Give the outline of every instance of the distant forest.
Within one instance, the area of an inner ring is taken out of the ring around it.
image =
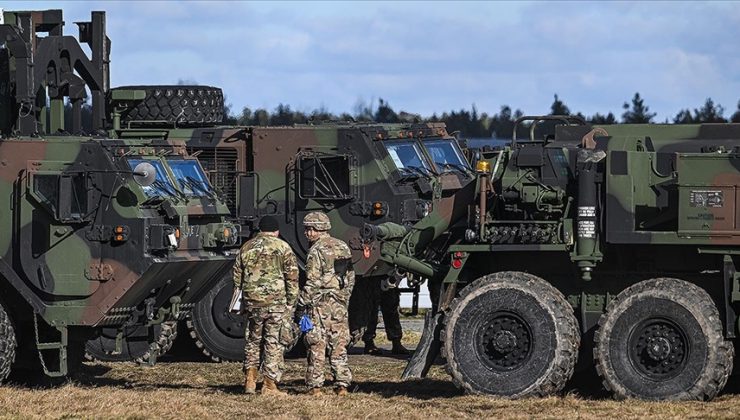
[[[242,108],[240,112],[236,112],[233,105],[226,103],[223,123],[231,125],[260,126],[288,126],[296,124],[308,124],[332,121],[353,121],[387,123],[444,122],[449,133],[458,132],[463,138],[511,138],[515,120],[525,114],[519,109],[514,110],[508,105],[501,106],[499,112],[494,114],[478,111],[474,104],[469,110],[450,111],[425,117],[414,113],[394,110],[389,102],[379,98],[377,105],[360,101],[356,104],[352,113],[332,114],[323,107],[307,113],[291,109],[290,105],[280,104],[271,112],[265,109]],[[623,111],[619,119],[611,111],[605,115],[598,113],[587,117],[580,112],[573,113],[565,103],[555,94],[550,109],[550,115],[578,116],[593,124],[646,123],[673,123],[680,124],[733,122],[740,123],[740,100],[734,113],[728,117],[724,116],[724,108],[709,98],[698,108],[680,110],[672,120],[655,121],[656,114],[652,113],[639,93],[635,93],[630,102],[626,102],[622,105]],[[86,100],[82,110],[82,124],[84,132],[91,132],[91,109]],[[66,103],[65,126],[71,127],[71,105]],[[181,81],[177,84],[197,84]]]
[[[280,104],[271,112],[265,109],[253,110],[247,107],[236,113],[231,105],[227,105],[224,120],[226,124],[261,126],[280,126],[325,121],[358,121],[387,123],[408,122],[444,122],[449,132],[459,131],[463,138],[507,138],[511,137],[515,120],[525,114],[519,109],[513,111],[509,105],[502,105],[498,113],[492,114],[478,111],[474,104],[470,110],[451,111],[426,117],[405,111],[395,111],[387,101],[379,99],[377,105],[360,102],[356,105],[353,113],[331,114],[325,109],[318,109],[308,114],[291,109],[290,105]],[[655,118],[656,114],[652,113],[639,93],[635,93],[630,102],[626,102],[622,105],[623,111],[619,119],[611,111],[605,115],[598,113],[588,116],[578,112],[573,113],[565,103],[555,94],[550,109],[550,115],[578,116],[593,124],[646,123],[656,123]],[[667,119],[661,123],[689,124],[704,123],[740,122],[740,100],[734,113],[729,117],[724,116],[725,109],[708,97],[702,106],[693,109],[686,108],[679,111],[671,121]]]

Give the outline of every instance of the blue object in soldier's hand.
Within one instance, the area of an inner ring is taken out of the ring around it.
[[[314,324],[313,323],[308,315],[304,314],[301,318],[299,324],[301,332],[306,333],[310,331],[314,328]]]

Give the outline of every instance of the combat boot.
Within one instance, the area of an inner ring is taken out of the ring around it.
[[[287,393],[278,389],[276,382],[269,378],[265,376],[264,379],[263,386],[261,390],[261,394],[264,395],[268,394],[272,395],[281,396],[287,396]]]
[[[365,342],[364,354],[366,354],[376,356],[380,356],[383,354],[382,350],[375,345],[373,340],[370,340]]]
[[[393,345],[392,344],[391,354],[396,355],[409,355],[411,352],[403,346],[400,339],[396,339],[392,341]]]
[[[308,389],[307,394],[310,396],[321,396],[322,394],[321,388],[315,387]]]
[[[245,383],[244,388],[246,394],[255,394],[256,390],[256,385],[258,374],[258,370],[255,366],[247,369]]]
[[[335,390],[335,394],[339,396],[347,396],[348,394],[348,392],[347,387],[343,386],[338,386]]]

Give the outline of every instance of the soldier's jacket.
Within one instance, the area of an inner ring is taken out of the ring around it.
[[[260,307],[294,305],[298,296],[298,268],[296,256],[286,242],[276,237],[261,233],[241,246],[239,255],[234,265],[233,276],[235,287],[241,287],[243,291],[243,298],[247,307]]]
[[[334,302],[339,303],[346,308],[354,285],[355,276],[351,261],[351,254],[349,246],[341,240],[326,235],[320,237],[311,247],[307,255],[306,268],[307,281],[300,295],[299,303],[304,306],[318,306],[330,296]]]

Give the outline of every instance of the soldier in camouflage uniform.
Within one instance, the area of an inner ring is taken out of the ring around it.
[[[318,395],[324,382],[324,363],[328,347],[329,361],[336,386],[336,394],[345,396],[352,377],[347,358],[347,347],[350,337],[348,321],[348,304],[354,283],[354,272],[352,266],[350,248],[346,243],[329,235],[328,231],[331,227],[329,219],[323,212],[313,212],[306,215],[303,222],[307,238],[312,244],[307,256],[306,265],[307,282],[300,295],[299,302],[310,314],[314,327],[305,337],[308,348],[308,362],[306,380],[309,390],[309,394]]]
[[[266,215],[259,222],[260,233],[243,245],[234,266],[233,277],[235,287],[243,290],[243,304],[247,318],[245,356],[244,369],[246,374],[245,392],[249,394],[255,393],[259,364],[262,355],[262,372],[264,379],[262,393],[286,394],[276,388],[282,374],[284,349],[279,340],[280,331],[287,322],[291,322],[298,293],[298,269],[296,256],[286,242],[278,238],[279,230],[277,219]]]

